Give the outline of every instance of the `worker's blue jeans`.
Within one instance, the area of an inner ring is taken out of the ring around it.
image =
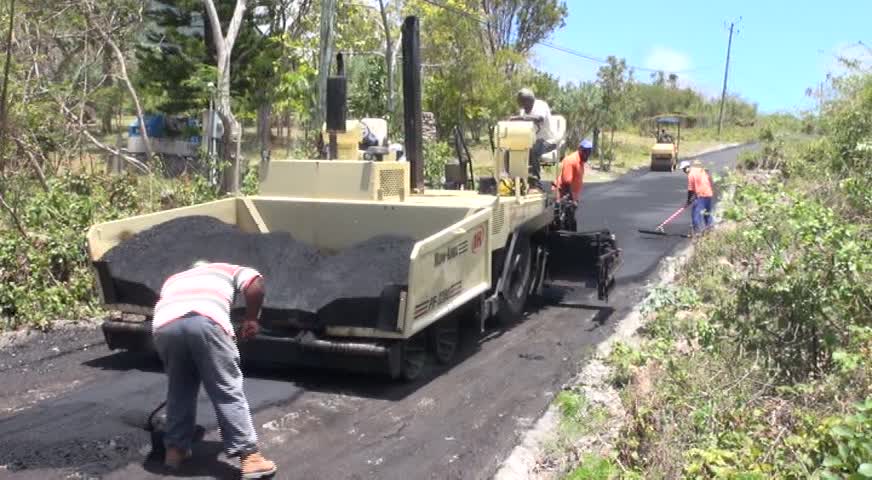
[[[218,324],[206,317],[192,314],[158,328],[154,334],[155,345],[168,376],[167,415],[165,446],[187,450],[191,445],[194,432],[199,388],[201,382],[215,409],[221,436],[225,449],[230,456],[236,456],[256,451],[257,440],[248,403],[243,391],[243,377],[239,366],[240,358],[234,339]]]
[[[529,174],[537,179],[541,179],[541,156],[556,149],[556,144],[553,144],[542,139],[537,139],[531,148],[529,154]]]
[[[694,202],[692,208],[692,221],[694,232],[699,233],[711,227],[712,223],[712,197],[697,197]]]

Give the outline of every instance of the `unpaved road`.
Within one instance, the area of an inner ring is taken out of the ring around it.
[[[629,174],[615,182],[588,186],[584,192],[579,225],[585,230],[606,226],[614,231],[625,254],[625,263],[608,308],[594,308],[589,295],[577,293],[559,305],[551,305],[529,313],[524,321],[506,330],[492,330],[482,338],[467,337],[461,358],[451,367],[433,367],[427,376],[414,384],[399,385],[372,378],[303,370],[247,371],[246,388],[265,453],[280,464],[279,479],[483,479],[491,477],[524,430],[536,420],[563,383],[575,373],[593,347],[610,334],[616,321],[644,296],[646,280],[661,259],[686,240],[678,237],[643,237],[636,229],[653,227],[685,200],[686,179],[682,173],[652,173],[643,171]],[[44,479],[57,478],[158,478],[165,475],[158,462],[149,458],[150,436],[137,426],[162,399],[166,383],[156,362],[148,357],[108,351],[96,329],[63,331],[41,336],[0,352],[0,478]],[[177,475],[187,478],[236,478],[237,471],[222,454],[210,404],[201,396],[198,422],[209,429],[205,440],[195,446],[195,460]],[[704,155],[703,162],[715,171],[733,163],[740,148]],[[690,215],[683,215],[671,228],[687,232]]]

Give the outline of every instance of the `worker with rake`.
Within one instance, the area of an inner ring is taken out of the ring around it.
[[[711,181],[709,176],[698,159],[692,163],[686,160],[681,162],[680,168],[688,177],[688,187],[686,205],[688,206],[692,205],[692,220],[693,230],[695,234],[702,233],[711,227],[712,223],[712,203],[713,191]]]
[[[275,463],[265,459],[258,451],[256,434],[243,386],[239,352],[235,340],[236,335],[230,320],[232,300],[240,293],[244,296],[246,308],[239,336],[242,340],[254,337],[259,330],[258,319],[264,296],[264,286],[261,274],[251,268],[223,263],[197,261],[192,268],[169,277],[162,286],[159,300],[154,308],[153,327],[154,342],[168,377],[168,383],[165,442],[166,446],[165,465],[174,470],[193,454],[190,449],[194,434],[198,391],[202,383],[215,409],[222,440],[228,456],[240,456],[242,479],[257,479],[272,475],[278,470]]]

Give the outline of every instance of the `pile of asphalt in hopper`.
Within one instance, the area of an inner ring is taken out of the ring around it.
[[[407,280],[410,254],[414,243],[413,238],[387,235],[374,237],[331,255],[321,254],[312,246],[294,239],[290,234],[278,232],[266,234],[241,232],[237,227],[208,216],[189,216],[168,221],[141,232],[111,249],[103,257],[114,281],[119,302],[141,305],[154,305],[165,278],[188,268],[197,259],[251,266],[263,274],[267,292],[263,308],[282,310],[293,310],[316,313],[325,306],[340,299],[379,298],[385,285],[404,285]]]

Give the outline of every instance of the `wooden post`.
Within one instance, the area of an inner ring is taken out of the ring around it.
[[[111,155],[108,167],[108,173],[112,175],[121,173],[122,169],[122,160],[119,153],[124,146],[124,141],[122,136],[119,131],[116,136],[116,152]]]

